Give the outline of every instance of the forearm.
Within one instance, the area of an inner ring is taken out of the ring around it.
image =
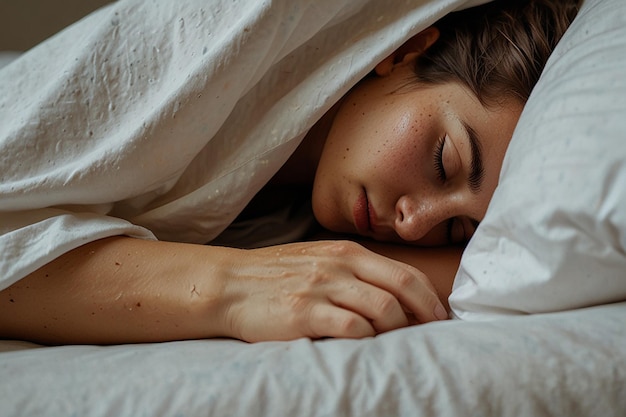
[[[233,337],[248,341],[287,340],[302,337],[366,337],[409,325],[408,313],[422,323],[445,318],[445,313],[433,286],[422,272],[406,264],[394,261],[348,241],[306,242],[249,250],[141,240],[123,237],[116,237],[90,243],[67,253],[0,293],[0,337],[22,339],[45,343],[128,343],[220,337]],[[402,252],[394,251],[389,257],[396,257]]]
[[[230,249],[175,243],[148,241],[124,237],[116,237],[93,242],[65,254],[0,293],[0,337],[16,338],[46,343],[92,343],[101,344],[158,341],[226,336],[221,314],[224,301],[221,295],[221,269]]]

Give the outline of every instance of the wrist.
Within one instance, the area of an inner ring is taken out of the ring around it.
[[[196,323],[204,338],[222,337],[231,338],[240,338],[234,318],[234,307],[237,303],[238,295],[237,265],[247,251],[233,248],[206,246],[198,246],[201,252],[196,256],[186,282],[186,286],[189,297],[189,307]]]

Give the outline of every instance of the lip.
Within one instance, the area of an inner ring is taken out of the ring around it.
[[[369,227],[369,230],[374,233],[376,233],[378,229],[378,218],[375,210],[370,200],[368,198],[367,201]]]
[[[365,234],[370,231],[371,224],[371,220],[370,205],[365,190],[362,191],[355,203],[353,207],[353,215],[356,229],[359,234]]]

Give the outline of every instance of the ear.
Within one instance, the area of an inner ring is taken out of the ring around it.
[[[390,74],[396,65],[404,65],[412,61],[434,44],[439,37],[440,32],[436,27],[431,26],[411,38],[395,51],[373,68],[378,76],[386,76]]]

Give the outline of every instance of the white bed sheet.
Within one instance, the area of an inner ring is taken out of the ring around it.
[[[214,0],[186,0],[168,1],[120,0],[95,12],[22,55],[0,72],[0,283],[3,289],[71,249],[101,238],[123,234],[140,238],[207,243],[222,232],[282,165],[311,126],[362,77],[404,41],[450,11],[486,0],[412,0],[391,5],[377,0]]]
[[[0,51],[0,69],[9,64],[18,58],[21,54],[21,52],[15,51]]]
[[[212,416],[409,416],[413,417],[428,416],[583,416],[622,417],[626,410],[626,302],[588,309],[483,322],[450,321],[408,328],[365,340],[343,340],[276,342],[253,344],[229,340],[196,341],[104,347],[92,346],[41,347],[21,342],[0,342],[0,416],[92,416],[105,417],[172,416],[189,417]]]

